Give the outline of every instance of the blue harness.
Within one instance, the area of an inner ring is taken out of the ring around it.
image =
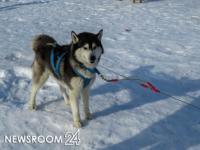
[[[90,78],[88,78],[86,77],[77,70],[74,70],[74,71],[77,75],[83,79],[83,84],[84,82],[83,86],[84,88],[87,87],[92,79]],[[95,68],[90,68],[86,67],[83,65],[80,66],[82,67],[86,70],[93,74],[97,73],[98,75],[99,73],[99,71]]]
[[[56,45],[57,44],[53,45],[53,48],[51,52],[50,59],[51,66],[54,72],[58,78],[61,78],[60,67],[62,61],[66,53],[63,53],[59,56],[55,56],[55,49]],[[79,77],[83,79],[83,86],[84,88],[87,87],[92,79],[93,78],[88,78],[83,75],[82,73],[75,69],[74,70],[74,71]],[[96,74],[100,74],[100,72],[95,68],[89,68],[85,66],[82,63],[81,67],[82,67],[86,70],[93,74],[98,73]],[[58,61],[55,61],[56,60]]]
[[[51,52],[50,60],[52,68],[57,77],[60,78],[61,76],[60,71],[60,67],[62,60],[64,57],[64,55],[67,53],[63,53],[59,56],[56,56],[57,63],[55,60],[55,55],[54,50],[55,52],[56,43],[53,47],[53,48]]]

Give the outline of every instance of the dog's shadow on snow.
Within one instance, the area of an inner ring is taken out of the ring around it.
[[[151,91],[143,88],[144,87],[139,86],[133,82],[127,81],[120,81],[120,83],[112,84],[114,83],[107,83],[103,85],[98,87],[91,92],[91,96],[98,95],[102,95],[107,93],[111,93],[114,95],[118,92],[125,89],[129,91],[129,94],[130,100],[126,103],[119,105],[115,105],[111,107],[101,111],[93,113],[97,117],[99,117],[104,116],[121,111],[129,109],[134,109],[135,107],[139,107],[147,103],[149,103],[161,100],[167,97],[162,95],[152,93]],[[146,80],[151,82],[162,91],[166,92],[171,93],[175,96],[184,96],[187,92],[191,92],[200,89],[200,80],[190,80],[186,78],[183,78],[179,80],[165,74],[161,73],[155,74],[150,71],[155,67],[153,66],[144,66],[132,71],[130,77],[139,77]],[[140,98],[137,98],[137,96],[142,97],[142,101]]]
[[[37,109],[40,110],[45,111],[45,108],[52,104],[54,104],[59,103],[64,101],[63,98],[57,98],[57,99],[45,102],[37,106]]]
[[[146,147],[150,147],[150,149],[186,149],[190,147],[195,145],[200,144],[200,121],[199,114],[200,116],[200,111],[196,110],[189,105],[185,105],[185,106],[173,114],[153,124],[145,129],[137,135],[130,138],[117,144],[109,146],[104,150],[133,149],[141,149]],[[95,112],[94,115],[96,118],[113,114],[126,110],[134,109],[143,105],[157,101],[166,100],[167,96],[163,96],[159,94],[155,94],[150,92],[135,84],[130,82],[124,81],[118,84],[121,86],[116,86],[116,84],[107,83],[103,85],[98,87],[91,92],[92,96],[100,94],[113,93],[113,95],[120,91],[124,89],[129,89],[130,100],[126,103],[114,105],[101,111]],[[166,74],[162,73],[152,73],[153,66],[145,66],[132,71],[130,75],[141,77],[153,83],[162,91],[170,92],[174,96],[185,96],[189,92],[194,92],[200,90],[200,79],[196,80],[193,80],[186,78],[177,79]],[[200,97],[189,97],[193,99],[190,103],[194,105],[200,106]],[[185,116],[187,121],[183,122]],[[181,102],[175,101],[173,103],[179,103]],[[167,135],[165,140],[164,136],[166,133]],[[186,137],[190,135],[190,138]],[[165,145],[165,147],[161,146]]]

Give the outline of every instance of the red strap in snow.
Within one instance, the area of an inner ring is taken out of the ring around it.
[[[111,82],[118,82],[120,80],[118,79],[112,79],[107,81]]]
[[[152,90],[150,91],[153,91],[155,93],[160,93],[160,89],[159,91],[154,85],[149,82],[144,82],[146,83],[139,84],[145,88],[148,88]]]

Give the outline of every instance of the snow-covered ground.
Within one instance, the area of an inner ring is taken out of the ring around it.
[[[30,42],[33,36],[40,33],[46,33],[56,38],[61,44],[70,42],[70,32],[73,30],[77,32],[97,32],[102,28],[104,29],[103,42],[105,53],[101,61],[101,65],[120,73],[129,76],[138,76],[152,82],[162,90],[167,92],[192,104],[200,107],[200,0],[147,0],[141,4],[132,4],[130,0],[53,0],[0,0],[0,142],[0,150],[7,150],[16,149],[20,150],[45,149],[51,150],[60,149],[69,149],[92,150],[98,149],[111,150],[135,150],[139,149],[148,150],[152,149],[173,150],[200,150],[200,111],[197,110],[185,104],[174,100],[169,97],[154,94],[149,91],[142,88],[133,83],[124,81],[117,84],[106,83],[98,78],[95,83],[90,95],[90,108],[93,113],[94,119],[88,122],[84,121],[84,127],[79,130],[80,136],[80,142],[79,146],[66,146],[62,143],[47,144],[31,143],[10,144],[4,142],[4,135],[63,136],[67,132],[74,132],[77,130],[73,128],[70,108],[65,105],[58,87],[54,81],[50,78],[38,94],[37,99],[39,109],[35,112],[31,112],[27,109],[31,82],[31,71],[30,67],[34,56],[30,46]],[[105,75],[114,75],[100,66],[99,68]]]

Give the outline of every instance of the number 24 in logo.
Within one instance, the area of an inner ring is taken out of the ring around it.
[[[70,132],[66,132],[64,136],[66,140],[65,141],[65,145],[79,145],[80,144],[79,131],[78,129],[75,133]]]

